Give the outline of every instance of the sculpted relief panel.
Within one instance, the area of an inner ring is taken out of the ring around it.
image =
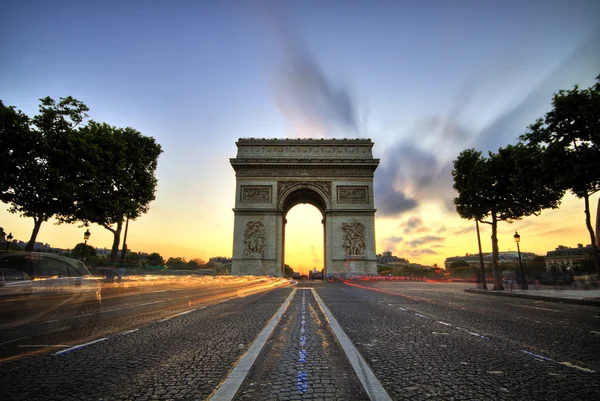
[[[244,249],[243,256],[263,256],[265,248],[265,232],[263,223],[259,221],[250,221],[246,224],[246,228],[244,232]]]
[[[270,203],[272,198],[271,194],[272,190],[271,186],[241,186],[241,202],[246,203]]]
[[[348,223],[342,223],[343,239],[342,245],[346,256],[364,256],[366,247],[365,234],[365,226],[354,218]]]
[[[368,194],[368,186],[337,186],[337,198],[339,203],[368,203],[369,199]]]

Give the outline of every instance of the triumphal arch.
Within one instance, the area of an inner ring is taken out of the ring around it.
[[[380,161],[372,156],[373,142],[369,139],[259,139],[250,138],[237,140],[237,157],[229,160],[236,173],[236,199],[234,211],[234,231],[232,275],[258,275],[283,276],[286,215],[293,206],[302,203],[312,204],[321,211],[324,234],[324,273],[337,276],[377,274],[376,266],[373,183],[373,175]]]

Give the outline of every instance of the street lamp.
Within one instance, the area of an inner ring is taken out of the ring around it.
[[[12,233],[8,233],[10,234],[6,237],[7,244],[6,242],[6,248],[7,252],[9,250],[9,246],[13,238]]]
[[[84,248],[82,254],[82,261],[85,261],[85,254],[87,246],[87,242],[89,239],[91,234],[89,231],[89,229],[86,229],[86,231],[84,234]]]
[[[517,231],[515,231],[514,238],[515,242],[517,245],[519,262],[521,274],[521,283],[522,289],[528,289],[528,285],[524,274],[522,262],[520,250],[520,236]]]

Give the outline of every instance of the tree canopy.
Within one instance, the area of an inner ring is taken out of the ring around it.
[[[26,251],[32,251],[42,223],[54,216],[68,212],[76,201],[75,197],[77,182],[70,179],[68,162],[72,156],[70,144],[75,134],[75,127],[86,118],[88,109],[85,104],[71,97],[62,98],[57,102],[49,97],[40,100],[39,113],[31,119],[13,107],[6,107],[0,101],[0,149],[0,166],[3,172],[0,184],[0,200],[10,205],[9,212],[34,219],[34,228],[30,239],[26,247]]]
[[[578,197],[584,200],[585,221],[593,248],[595,268],[599,274],[600,269],[594,231],[592,226],[590,212],[589,197],[600,190],[600,74],[595,84],[588,89],[581,89],[577,86],[570,90],[561,90],[554,95],[552,102],[552,110],[528,127],[528,132],[520,138],[531,146],[540,146],[544,149],[546,165],[553,168],[552,175],[543,177],[550,183],[558,181],[565,190],[569,190]]]
[[[495,153],[490,152],[487,158],[474,149],[468,149],[460,153],[454,163],[452,174],[454,178],[454,188],[459,195],[453,200],[460,217],[474,219],[492,226],[492,248],[495,284],[494,289],[503,289],[498,264],[499,251],[497,233],[497,221],[511,222],[526,216],[539,215],[543,209],[559,207],[564,191],[557,183],[551,183],[547,176],[548,171],[543,162],[544,153],[539,147],[516,144],[501,148]],[[483,221],[487,217],[491,221]]]

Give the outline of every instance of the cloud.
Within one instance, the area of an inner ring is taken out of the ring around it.
[[[443,237],[441,237],[429,235],[430,236],[424,236],[407,242],[406,244],[411,247],[417,247],[428,243],[444,241],[446,239]]]
[[[409,234],[411,232],[420,228],[422,228],[423,222],[421,219],[415,216],[412,216],[407,220],[401,223],[400,222],[399,228],[403,228],[405,234]]]
[[[435,232],[439,234],[446,232],[447,231],[447,227],[446,226],[443,226],[439,227],[437,231]]]
[[[411,250],[403,251],[401,253],[402,257],[404,257],[410,261],[412,259],[419,259],[423,256],[430,255],[435,255],[439,254],[437,252],[430,249],[413,249],[415,250]]]
[[[284,116],[301,129],[304,134],[326,137],[355,136],[360,134],[357,100],[347,84],[339,81],[334,82],[331,77],[335,74],[326,72],[318,63],[313,55],[298,36],[293,33],[289,19],[284,17],[281,12],[269,11],[271,25],[280,45],[282,52],[281,62],[275,72],[273,82],[273,92],[276,105]]]
[[[452,231],[452,235],[460,235],[469,233],[475,230],[475,227],[466,227],[461,229],[460,229],[453,232]]]

